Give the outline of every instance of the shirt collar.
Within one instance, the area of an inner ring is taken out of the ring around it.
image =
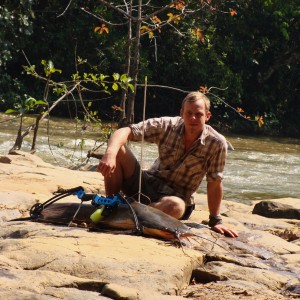
[[[184,123],[182,118],[180,117],[178,120],[178,126],[177,126],[174,128],[175,130],[178,134],[178,136],[182,136],[184,132]]]
[[[204,127],[204,128],[200,137],[201,138],[199,138],[202,145],[205,145],[205,140],[206,138],[209,134],[208,128],[205,124]]]
[[[199,138],[198,139],[202,145],[205,145],[205,142],[206,138],[209,134],[208,126],[205,124],[204,123],[204,128]],[[180,127],[179,125],[177,129],[178,130],[178,134],[182,136],[184,132],[184,123],[182,118],[180,118],[178,123],[179,123]]]

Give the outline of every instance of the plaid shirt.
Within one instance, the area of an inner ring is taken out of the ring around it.
[[[150,169],[146,171],[149,175],[158,177],[164,180],[175,192],[177,196],[183,198],[188,206],[193,203],[192,194],[197,190],[205,175],[208,182],[223,179],[223,173],[227,151],[227,144],[226,139],[209,125],[205,125],[204,129],[201,135],[198,139],[187,152],[185,151],[184,134],[184,125],[182,117],[164,117],[160,118],[147,119],[144,124],[144,140],[158,145],[159,156]],[[133,135],[133,141],[140,141],[142,138],[143,122],[130,125]]]

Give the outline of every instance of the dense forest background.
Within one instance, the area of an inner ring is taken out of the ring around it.
[[[170,13],[164,10],[156,19],[157,30],[150,31],[147,27],[142,28],[147,33],[141,36],[139,67],[135,103],[135,122],[142,118],[144,91],[142,86],[147,75],[148,80],[146,117],[178,114],[181,102],[186,92],[206,88],[218,97],[211,96],[213,117],[211,122],[220,129],[238,133],[280,135],[294,137],[300,137],[300,114],[299,85],[300,77],[299,52],[300,44],[299,23],[300,9],[299,0],[281,1],[277,0],[210,1],[163,1],[163,5],[172,4],[173,14],[176,10],[182,13],[182,17],[160,28],[160,21]],[[103,1],[76,0],[70,1],[48,0],[1,0],[0,5],[0,111],[3,112],[17,105],[29,96],[42,101],[45,97],[45,80],[37,76],[28,75],[23,66],[34,66],[39,75],[43,73],[45,65],[41,64],[41,60],[52,61],[58,72],[54,72],[51,79],[61,82],[73,81],[72,74],[90,72],[105,74],[110,76],[114,73],[122,74],[126,72],[126,47],[128,40],[128,28],[123,15],[119,15],[115,9],[127,2],[117,0],[110,3],[115,7],[109,8],[109,2]],[[122,90],[113,89],[110,93],[97,89],[85,87],[82,101],[75,95],[66,98],[50,113],[55,116],[79,118],[84,116],[83,102],[89,104],[97,118],[104,120],[111,121],[117,111],[111,107],[120,105]],[[257,116],[263,116],[264,124],[261,128],[257,123],[244,120],[237,111],[253,119]],[[47,100],[50,104],[55,102],[59,96],[51,91],[51,85],[47,91]],[[162,1],[152,0],[151,5],[159,10]],[[184,10],[187,2],[194,11]]]

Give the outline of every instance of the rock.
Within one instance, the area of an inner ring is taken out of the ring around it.
[[[300,298],[300,284],[296,285],[294,285],[290,287],[289,287],[288,291],[290,292],[290,296],[294,297],[295,298]]]
[[[290,242],[292,241],[296,241],[296,240],[300,239],[300,227],[292,226],[294,227],[287,228],[282,231],[283,230],[274,230],[273,233],[274,234]]]
[[[103,150],[102,152],[94,151],[88,151],[87,157],[89,158],[92,157],[96,158],[100,160],[103,158],[104,154]]]
[[[223,280],[245,280],[259,284],[260,284],[273,291],[277,291],[281,289],[285,290],[292,284],[296,284],[299,282],[299,278],[295,277],[295,274],[292,273],[288,274],[282,274],[271,268],[269,269],[263,269],[240,266],[234,264],[230,264],[222,262],[208,262],[205,267],[207,273],[214,274],[215,278],[217,276]],[[203,279],[201,278],[195,277],[196,281]],[[198,274],[195,271],[194,274]]]
[[[118,285],[116,284],[106,284],[102,290],[101,293],[101,295],[108,297],[112,299],[116,299],[117,300],[121,299],[128,300],[138,300],[139,298],[139,291],[135,289]]]
[[[90,300],[103,299],[108,299],[105,297],[101,297],[100,292],[104,284],[100,281],[89,280],[45,270],[16,270],[12,269],[6,270],[0,270],[1,286],[0,295],[2,299],[47,299],[81,299],[85,298]]]
[[[211,282],[200,286],[195,284],[188,287],[185,292],[185,297],[189,299],[200,300],[208,300],[223,299],[238,300],[242,299],[253,300],[285,300],[286,298],[279,294],[268,289],[263,285],[244,280],[229,280],[227,281]]]
[[[275,202],[273,201],[261,201],[255,205],[252,213],[271,218],[295,219],[300,220],[300,209],[297,209],[289,205]]]
[[[11,159],[9,157],[5,156],[0,156],[0,163],[9,164],[11,163]]]

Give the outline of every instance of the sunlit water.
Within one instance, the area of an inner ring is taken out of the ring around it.
[[[300,140],[292,139],[275,139],[259,137],[249,137],[227,136],[227,138],[235,148],[234,152],[229,150],[225,173],[224,186],[224,199],[240,202],[248,203],[252,200],[273,199],[287,197],[291,197],[300,198]],[[87,152],[95,146],[100,146],[100,149],[105,149],[105,144],[99,141],[101,137],[99,127],[95,127],[88,124],[87,130],[82,130],[82,123],[78,124],[75,130],[74,122],[63,120],[51,119],[47,130],[47,121],[42,122],[36,146],[36,154],[41,157],[46,161],[56,165],[65,166],[72,164],[79,164],[86,161]],[[17,131],[19,120],[0,123],[0,154],[7,154],[9,149],[13,146]],[[157,155],[156,146],[145,143],[143,152],[141,153],[141,144],[132,143],[131,146],[133,151],[140,160],[141,154],[143,158],[143,166],[147,167],[154,161]],[[32,138],[32,132],[23,141],[22,151],[29,151],[31,146]],[[204,180],[199,190],[202,193],[206,191],[206,184]],[[0,114],[0,121],[11,118]],[[97,160],[93,158],[88,161],[92,164],[97,164]]]

